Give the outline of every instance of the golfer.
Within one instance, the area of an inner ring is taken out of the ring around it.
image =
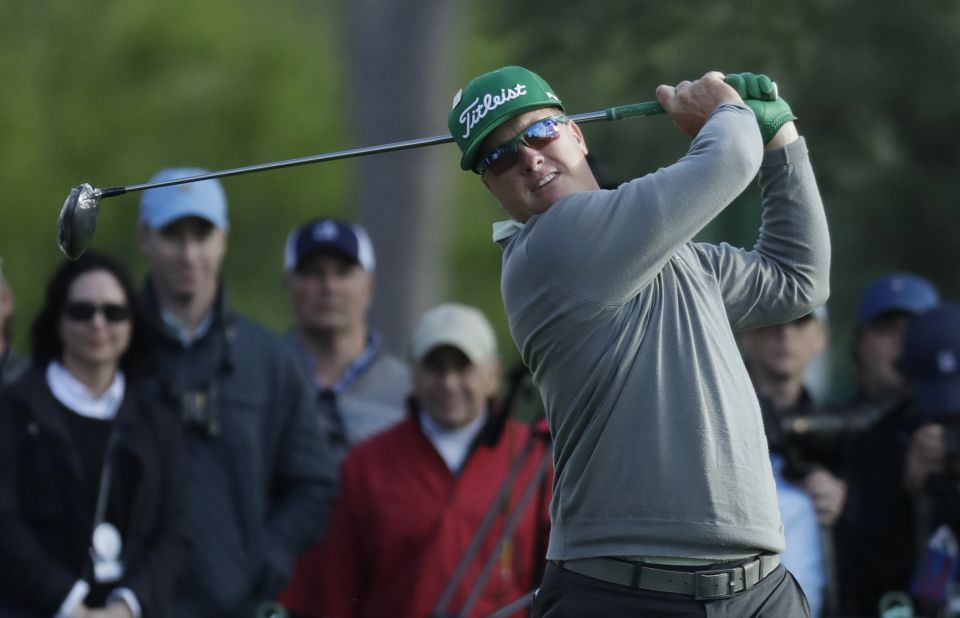
[[[741,74],[727,78],[714,71],[693,82],[657,87],[657,98],[680,130],[694,137],[688,152],[676,163],[611,190],[600,190],[585,158],[588,148],[579,127],[565,117],[562,102],[542,77],[514,65],[476,77],[455,96],[448,125],[462,151],[461,168],[474,171],[511,220],[494,225],[494,239],[503,249],[501,290],[513,338],[541,391],[554,441],[555,478],[547,568],[532,615],[549,617],[690,616],[809,616],[809,607],[793,577],[778,563],[784,540],[758,401],[736,345],[732,331],[793,320],[827,300],[830,247],[826,220],[803,139],[798,137],[791,111],[765,76]],[[694,242],[692,238],[746,188],[759,171],[763,210],[759,239],[753,250]]]

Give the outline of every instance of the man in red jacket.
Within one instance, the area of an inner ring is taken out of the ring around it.
[[[443,304],[428,311],[419,319],[409,345],[414,368],[414,390],[408,419],[357,446],[346,456],[341,469],[341,489],[325,539],[302,556],[290,585],[280,598],[295,616],[332,618],[361,617],[423,618],[436,615],[484,616],[516,600],[535,587],[542,571],[549,521],[550,480],[548,445],[543,433],[503,417],[493,403],[501,380],[494,331],[481,312],[465,305]],[[490,524],[478,551],[469,551],[474,537],[490,511]],[[514,468],[516,476],[505,493],[502,487]],[[463,576],[450,584],[459,570]]]

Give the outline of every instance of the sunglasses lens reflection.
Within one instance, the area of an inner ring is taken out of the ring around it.
[[[479,173],[490,170],[493,174],[498,175],[513,167],[517,160],[519,145],[522,143],[533,149],[540,150],[559,137],[559,125],[566,122],[566,118],[562,116],[541,119],[525,129],[511,140],[495,148],[483,158],[478,168]]]

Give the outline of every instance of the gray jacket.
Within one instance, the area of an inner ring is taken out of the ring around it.
[[[825,216],[803,140],[764,152],[753,113],[743,105],[723,104],[716,109],[682,160],[611,191],[594,191],[567,196],[503,241],[502,294],[513,337],[541,392],[554,440],[555,482],[548,559],[560,560],[599,556],[664,556],[723,560],[765,551],[780,552],[785,544],[758,402],[734,339],[733,330],[787,321],[811,311],[827,299],[830,246]],[[763,209],[759,239],[753,250],[692,242],[692,238],[746,188],[759,170]]]
[[[331,388],[322,388],[314,382],[317,406],[331,445],[339,462],[349,448],[406,418],[406,401],[412,389],[410,370],[406,364],[383,348],[379,335],[372,333],[364,350],[348,367],[342,380]],[[315,367],[313,360],[299,341],[295,331],[290,331],[284,340],[294,352],[308,380],[314,381]]]

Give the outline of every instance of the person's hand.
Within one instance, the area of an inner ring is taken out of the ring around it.
[[[792,124],[796,118],[787,102],[778,96],[775,85],[766,75],[745,72],[725,75],[725,80],[754,112],[760,129],[764,145],[768,148],[776,147],[788,143],[789,135],[778,135],[778,133],[792,133],[792,137],[789,141],[796,139],[796,131]],[[781,132],[781,128],[789,124],[790,130]],[[778,141],[773,143],[776,136]]]
[[[944,427],[939,424],[927,424],[920,427],[914,432],[907,451],[905,463],[904,488],[910,495],[916,495],[921,492],[927,479],[930,475],[942,473],[945,468],[947,451]]]
[[[76,605],[68,614],[69,618],[91,618],[91,612],[93,611],[82,602]]]
[[[725,102],[740,102],[741,98],[733,88],[724,82],[722,73],[711,71],[699,79],[692,82],[684,81],[673,87],[665,85],[658,86],[656,92],[657,99],[666,112],[671,116],[675,125],[681,130],[691,136],[697,135],[709,116],[718,105]]]
[[[818,522],[821,526],[833,526],[843,512],[847,491],[846,483],[824,469],[819,469],[809,473],[805,478],[803,484],[805,492],[810,496],[814,506]]]
[[[121,600],[111,603],[108,607],[101,609],[88,610],[88,613],[82,618],[133,618],[133,612],[127,604]]]

